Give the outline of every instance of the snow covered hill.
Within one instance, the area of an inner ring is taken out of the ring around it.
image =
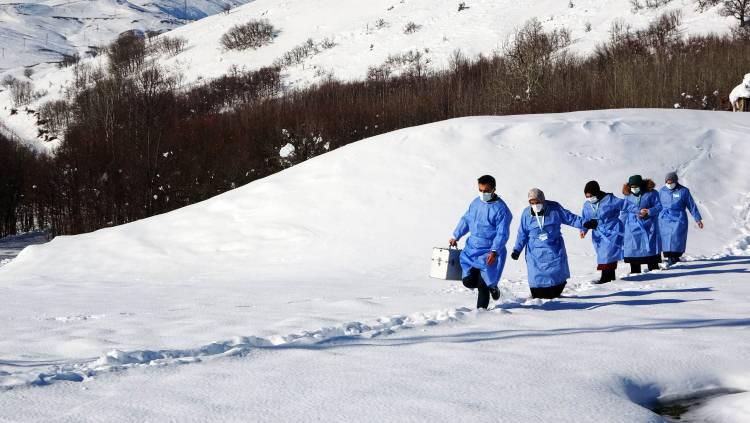
[[[358,142],[206,201],[164,215],[84,235],[57,238],[48,244],[30,247],[0,269],[0,322],[0,384],[17,388],[0,394],[0,419],[90,421],[130,416],[131,420],[241,420],[251,414],[263,420],[419,420],[656,422],[660,419],[644,407],[659,397],[687,395],[717,388],[750,391],[750,342],[746,303],[749,291],[750,217],[750,149],[746,148],[750,124],[742,114],[688,111],[618,110],[552,115],[464,118],[402,130]],[[591,286],[595,265],[590,239],[578,240],[576,230],[565,230],[573,275],[563,299],[548,302],[528,300],[524,265],[511,261],[506,269],[502,301],[486,314],[471,310],[475,296],[456,283],[427,278],[431,247],[445,245],[458,218],[476,193],[476,177],[486,172],[497,176],[499,193],[517,216],[525,205],[527,189],[537,187],[575,212],[580,210],[585,182],[597,178],[605,190],[618,193],[629,175],[638,173],[661,182],[666,171],[675,170],[695,195],[707,229],[691,228],[688,251],[691,261],[667,272],[653,272],[598,287]],[[728,421],[748,421],[747,394],[739,393],[696,411]],[[23,386],[48,384],[53,386],[29,391]],[[96,410],[79,405],[96,401]]]
[[[185,75],[185,83],[190,84],[224,75],[233,67],[250,70],[271,65],[287,53],[310,40],[317,44],[327,41],[326,48],[300,55],[298,63],[284,67],[285,82],[291,87],[303,87],[332,76],[344,80],[360,80],[365,78],[369,67],[383,64],[389,57],[419,51],[428,68],[441,69],[447,67],[453,53],[460,50],[467,58],[499,51],[517,27],[533,17],[539,19],[547,30],[564,27],[572,31],[572,51],[590,52],[596,44],[607,39],[612,23],[617,20],[640,29],[668,10],[681,10],[684,34],[725,33],[734,24],[730,18],[720,17],[715,8],[698,14],[693,0],[674,0],[661,8],[634,10],[629,0],[536,0],[524,2],[513,0],[472,0],[464,2],[467,7],[459,12],[458,1],[450,0],[256,0],[227,13],[216,14],[172,30],[169,35],[188,39],[188,46],[182,53],[161,59],[162,66]],[[226,51],[220,43],[221,36],[234,26],[254,19],[267,19],[280,32],[272,43],[256,50]],[[72,77],[71,69],[58,70],[54,65],[35,66],[34,87],[45,93],[28,107],[35,109],[44,102],[58,98]],[[0,119],[22,139],[44,150],[54,149],[56,143],[39,143],[33,117],[22,112],[10,117],[11,97],[7,90],[0,93]],[[101,25],[91,20],[69,38],[81,47],[91,45],[91,25]],[[97,10],[110,11],[110,0],[97,0]],[[117,26],[100,39],[109,38],[125,27]],[[6,72],[22,79],[22,69],[14,68]],[[203,9],[216,6],[216,0],[204,0]],[[137,3],[123,3],[132,14]],[[166,0],[150,8],[166,9]],[[37,35],[35,43],[41,48],[42,37]],[[53,16],[49,24],[59,25]],[[404,31],[411,23],[414,31]],[[101,57],[90,61],[101,64]],[[26,20],[18,20],[19,25],[26,25]],[[139,18],[144,25],[150,20]],[[138,3],[140,9],[147,5]]]
[[[248,2],[244,0],[132,0],[84,0],[80,1],[60,0],[22,0],[0,2],[0,48],[2,52],[0,59],[0,72],[22,66],[31,66],[48,62],[60,62],[62,54],[71,55],[77,53],[83,56],[90,49],[108,44],[120,33],[131,30],[163,32],[173,29],[193,20],[197,20],[224,11],[224,5],[233,7]]]

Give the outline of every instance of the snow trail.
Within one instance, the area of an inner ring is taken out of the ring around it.
[[[256,336],[236,336],[228,340],[214,342],[196,348],[128,351],[113,349],[99,357],[69,361],[64,360],[32,362],[0,361],[0,368],[33,368],[16,372],[0,371],[0,389],[13,389],[32,386],[44,386],[61,381],[72,382],[82,382],[102,374],[149,366],[169,366],[196,363],[230,357],[244,357],[256,350],[269,350],[285,348],[302,348],[333,344],[356,343],[370,339],[387,337],[407,330],[460,322],[468,316],[479,318],[485,313],[505,314],[517,309],[544,311],[565,310],[594,310],[605,305],[628,305],[632,300],[625,300],[606,303],[576,303],[577,300],[616,296],[635,298],[645,294],[641,291],[652,289],[652,285],[648,284],[638,287],[608,284],[609,294],[594,296],[581,295],[596,287],[589,282],[585,281],[570,284],[559,299],[551,300],[535,299],[517,295],[510,285],[527,287],[527,280],[510,281],[505,279],[500,283],[501,298],[487,310],[475,310],[465,307],[454,308],[423,313],[416,313],[381,317],[373,322],[354,321],[286,335]],[[706,327],[743,326],[750,325],[750,319],[694,319],[680,322],[679,327]],[[672,327],[667,322],[654,324],[613,327],[587,328],[586,332],[600,331],[604,333],[635,330],[666,329]],[[626,281],[648,281],[655,273],[669,277],[669,272],[656,270],[639,275],[627,275]],[[100,318],[104,316],[70,316],[49,318],[56,321],[67,322]],[[457,283],[445,293],[468,293],[473,297],[475,291],[464,288]],[[559,328],[555,330],[560,335],[582,333],[580,328]],[[672,289],[674,293],[687,292],[711,292],[710,288]],[[722,261],[728,257],[724,255],[718,255],[714,258],[691,258],[690,261]],[[508,331],[507,338],[527,336],[525,331]],[[661,300],[661,303],[683,303],[689,300]],[[480,337],[471,341],[481,341]]]
[[[138,350],[132,351],[112,350],[98,358],[67,362],[49,362],[23,363],[0,360],[0,367],[35,367],[50,366],[42,370],[37,369],[11,373],[0,370],[0,388],[11,389],[23,386],[43,386],[59,381],[81,382],[102,373],[118,371],[141,366],[161,366],[194,363],[223,357],[244,356],[257,349],[289,348],[316,345],[332,342],[348,342],[390,335],[403,330],[460,321],[472,310],[465,308],[456,308],[425,313],[381,317],[376,322],[366,323],[356,321],[319,329],[286,335],[276,335],[267,337],[247,336],[237,336],[230,340],[216,342],[193,349],[159,350]]]

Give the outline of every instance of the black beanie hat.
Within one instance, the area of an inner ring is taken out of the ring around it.
[[[600,187],[597,181],[589,181],[585,186],[584,190],[584,194],[591,194],[595,196],[599,194],[601,192]]]
[[[643,184],[643,180],[641,176],[642,175],[632,175],[628,180],[628,185],[631,186],[637,186],[641,187]]]

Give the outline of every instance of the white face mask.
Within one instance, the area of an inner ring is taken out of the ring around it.
[[[587,200],[588,201],[593,204],[598,202],[600,200],[595,196],[591,196],[593,197],[588,197]]]
[[[634,187],[636,188],[631,188],[631,192],[636,195],[640,193],[641,190],[640,187]]]
[[[479,195],[480,200],[484,202],[489,202],[493,197],[493,193],[487,193],[481,192]]]
[[[666,186],[668,189],[673,190],[676,188],[676,183],[667,183]]]
[[[532,210],[536,213],[537,213],[541,212],[543,208],[543,204],[539,203],[541,204],[535,204],[531,205]]]

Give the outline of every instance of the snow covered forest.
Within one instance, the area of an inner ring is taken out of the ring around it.
[[[40,138],[64,140],[54,155],[38,153],[0,134],[2,190],[0,194],[0,236],[45,227],[55,234],[75,234],[126,223],[196,203],[354,141],[406,127],[462,116],[563,112],[619,108],[669,108],[728,110],[727,94],[750,66],[750,36],[740,29],[725,35],[684,35],[680,11],[665,12],[645,28],[635,29],[615,21],[609,31],[609,38],[590,53],[570,53],[571,35],[566,27],[547,31],[535,18],[518,27],[513,37],[491,56],[468,57],[456,49],[447,68],[433,68],[420,49],[389,57],[382,65],[370,67],[366,81],[340,81],[331,77],[306,88],[289,88],[283,84],[283,63],[255,70],[234,69],[231,73],[204,83],[184,85],[180,73],[159,66],[159,57],[184,50],[187,41],[170,35],[149,39],[132,32],[125,33],[101,52],[108,57],[105,67],[78,60],[60,65],[71,67],[74,78],[64,97],[31,110],[21,98],[9,113],[30,115],[37,121]],[[11,90],[25,83],[11,77],[3,82]],[[278,155],[281,148],[287,146],[288,154]]]

